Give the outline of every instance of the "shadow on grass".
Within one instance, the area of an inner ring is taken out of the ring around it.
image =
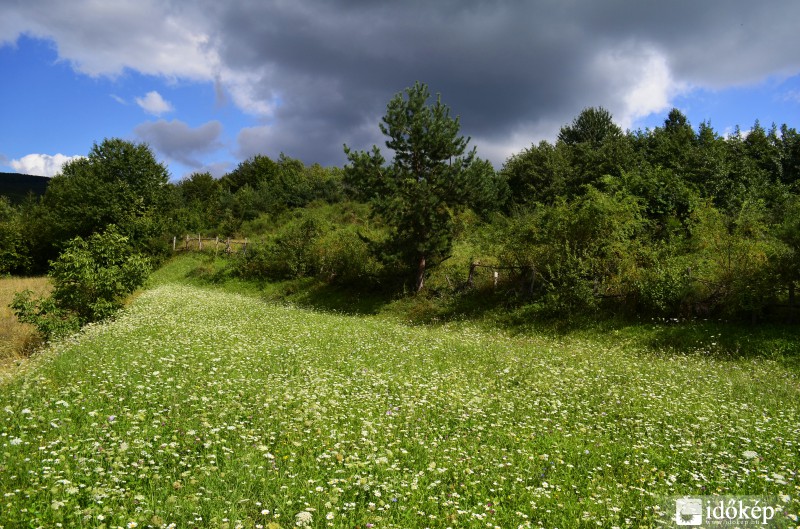
[[[275,283],[271,284],[264,289],[265,297],[269,299],[287,301],[298,306],[326,312],[332,312],[356,316],[371,315],[378,314],[391,300],[391,296],[385,292],[361,290],[338,285],[328,284],[314,278],[303,278]]]
[[[397,288],[369,289],[329,284],[317,278],[304,278],[281,281],[245,280],[232,275],[225,259],[194,255],[186,255],[169,262],[157,272],[160,278],[156,283],[176,281],[202,286],[221,288],[227,291],[261,298],[268,301],[283,302],[310,309],[354,316],[381,315],[414,325],[433,325],[456,321],[472,321],[489,331],[498,330],[514,335],[535,335],[563,340],[576,339],[661,354],[698,354],[725,360],[769,359],[793,370],[800,371],[800,325],[769,323],[756,324],[713,321],[684,321],[647,319],[622,311],[616,315],[606,307],[601,313],[555,313],[547,311],[543,305],[501,290],[485,289],[466,290],[455,294],[427,291],[419,295],[400,295]]]
[[[649,330],[643,334],[643,345],[650,348],[683,353],[703,354],[722,359],[769,359],[796,370],[800,370],[800,328],[796,325],[768,323],[755,325],[724,322],[690,322],[671,325],[663,324],[648,326]]]

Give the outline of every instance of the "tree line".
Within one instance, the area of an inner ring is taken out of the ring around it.
[[[502,303],[527,304],[544,315],[618,312],[666,317],[719,315],[760,320],[794,304],[800,269],[800,137],[793,127],[755,124],[748,130],[722,135],[705,122],[693,128],[683,113],[673,108],[661,127],[624,132],[604,108],[586,108],[570,123],[563,126],[554,142],[542,141],[510,157],[499,170],[480,158],[447,106],[419,82],[393,97],[380,124],[390,159],[377,146],[365,152],[343,146],[348,162],[344,167],[309,166],[289,157],[253,156],[219,179],[200,172],[174,183],[147,146],[110,138],[93,146],[87,157],[68,162],[39,199],[32,197],[18,205],[0,200],[0,273],[42,273],[79,237],[84,241],[111,228],[137,253],[156,261],[169,255],[171,236],[199,232],[224,236],[244,235],[257,242],[246,255],[231,258],[228,273],[250,278],[281,279],[308,277],[353,288],[452,296],[471,295],[465,288],[467,270],[477,261],[505,271],[498,285],[491,285],[492,297]]]

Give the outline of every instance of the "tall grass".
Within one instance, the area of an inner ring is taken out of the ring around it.
[[[22,357],[29,355],[39,343],[35,330],[31,325],[20,323],[9,306],[13,299],[15,293],[28,289],[34,291],[37,296],[48,293],[51,287],[49,279],[45,277],[22,278],[18,277],[0,278],[0,368]]]

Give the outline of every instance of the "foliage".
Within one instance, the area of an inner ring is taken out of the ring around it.
[[[699,285],[699,298],[706,306],[704,310],[720,309],[730,315],[747,314],[756,319],[765,308],[777,300],[779,283],[774,280],[778,277],[775,268],[790,251],[785,245],[769,233],[765,218],[764,204],[760,202],[745,202],[733,218],[726,216],[711,206],[696,209],[693,219],[692,233],[695,246],[696,269],[692,271]]]
[[[359,233],[369,228],[362,225],[356,211],[344,205],[338,209],[319,206],[299,209],[278,219],[275,225],[268,227],[267,233],[249,247],[247,253],[239,256],[233,264],[235,273],[242,278],[271,279],[277,280],[310,277],[318,277],[329,283],[356,285],[375,277],[380,269],[368,243]],[[248,226],[255,227],[258,223],[252,222]]]
[[[589,108],[561,130],[557,143],[542,142],[511,157],[500,171],[512,192],[506,210],[510,217],[505,226],[498,224],[497,239],[507,241],[494,251],[502,264],[538,271],[541,282],[530,290],[531,302],[560,314],[595,308],[635,310],[637,314],[763,318],[781,304],[793,305],[798,278],[795,216],[797,200],[797,132],[787,127],[764,129],[757,121],[746,135],[738,129],[726,138],[719,135],[705,122],[695,132],[681,111],[672,109],[660,128],[623,134],[606,110]]]
[[[285,210],[304,206],[315,200],[325,200],[331,202],[341,199],[341,187],[340,176],[336,170],[324,168],[317,164],[307,167],[299,160],[290,158],[282,154],[276,162],[266,156],[257,155],[239,164],[236,169],[222,177],[220,184],[221,189],[228,194],[229,207],[233,209],[234,216],[243,220],[251,220],[261,213],[275,214]]]
[[[357,197],[368,200],[376,212],[391,229],[388,250],[408,266],[416,269],[415,292],[423,289],[426,269],[448,257],[454,236],[454,217],[469,203],[470,189],[481,190],[483,182],[494,173],[486,163],[475,166],[475,150],[467,151],[468,139],[459,135],[460,120],[451,118],[449,109],[441,102],[441,95],[432,106],[427,103],[430,94],[426,85],[418,83],[390,100],[379,129],[388,137],[385,146],[394,152],[393,162],[388,165],[376,145],[371,152],[355,152],[344,146],[350,164],[345,169],[345,182],[355,190]]]
[[[81,326],[78,316],[58,306],[56,302],[52,297],[34,298],[34,293],[28,289],[16,294],[10,306],[21,323],[29,324],[34,326],[43,340],[47,341],[54,338],[70,334],[78,330]]]
[[[660,127],[624,132],[605,108],[589,107],[560,129],[556,141],[542,141],[510,156],[497,172],[489,161],[478,158],[439,95],[431,102],[427,86],[417,83],[389,101],[380,126],[393,159],[386,160],[378,147],[359,153],[345,146],[348,163],[344,168],[309,165],[288,156],[254,155],[220,178],[199,171],[172,185],[163,165],[156,162],[148,147],[112,138],[94,146],[87,158],[71,161],[52,181],[42,200],[32,196],[16,206],[0,200],[0,274],[43,271],[75,235],[86,238],[114,223],[136,251],[153,257],[168,254],[171,237],[187,233],[250,238],[248,254],[232,260],[229,275],[337,287],[419,292],[426,284],[431,315],[478,300],[530,315],[625,314],[631,316],[686,317],[800,321],[797,303],[800,201],[800,136],[794,128],[759,123],[722,136],[707,121],[694,128],[679,109],[671,109]],[[481,261],[483,278],[468,289],[466,277],[475,261]],[[497,282],[486,278],[499,270]]]
[[[172,186],[175,205],[171,208],[175,234],[184,233],[212,232],[224,236],[234,236],[238,233],[249,235],[242,227],[264,215],[278,216],[285,212],[304,207],[315,201],[334,203],[344,200],[344,188],[342,184],[341,169],[333,167],[323,167],[318,164],[305,166],[302,161],[281,154],[276,161],[264,155],[257,155],[242,162],[232,171],[215,180],[209,173],[195,173]]]
[[[562,127],[558,135],[558,140],[568,145],[587,144],[594,147],[598,147],[605,142],[622,136],[622,129],[614,123],[611,114],[605,109],[601,107],[590,107],[585,109],[573,120],[572,124]]]
[[[191,233],[203,232],[215,228],[221,216],[221,206],[222,188],[219,181],[206,171],[202,173],[194,173],[178,182],[173,188],[173,215],[178,226]]]
[[[21,321],[34,324],[46,339],[65,333],[87,323],[107,318],[122,306],[125,297],[143,284],[150,270],[150,266],[147,259],[133,252],[128,238],[120,234],[113,225],[104,232],[95,234],[86,239],[77,237],[68,243],[66,248],[52,265],[50,274],[53,284],[52,294],[48,297],[36,300],[31,298],[30,292],[24,292],[14,298],[13,307]]]
[[[565,195],[567,182],[572,180],[571,174],[572,170],[569,163],[567,145],[562,143],[554,145],[542,140],[540,143],[511,156],[506,162],[500,172],[506,181],[509,189],[509,208],[537,203],[552,204],[557,197]]]
[[[639,251],[636,238],[643,226],[642,207],[634,197],[622,193],[610,194],[589,186],[585,195],[569,201],[562,199],[551,205],[539,205],[530,213],[516,217],[508,230],[510,235],[502,251],[501,260],[533,276],[534,283],[538,282],[538,290],[532,290],[542,296],[549,311],[562,315],[570,312],[595,309],[604,297],[625,298],[629,293],[629,283],[636,270],[636,259]]]
[[[31,267],[31,261],[23,230],[24,221],[19,210],[13,206],[6,197],[0,195],[0,276],[13,273],[26,273]]]
[[[73,160],[65,164],[61,173],[53,177],[42,200],[40,212],[42,220],[39,226],[39,237],[42,241],[44,255],[38,256],[39,261],[54,258],[66,242],[77,236],[84,238],[103,231],[110,225],[116,225],[120,233],[128,237],[131,244],[139,250],[146,250],[155,238],[161,236],[167,226],[166,208],[168,172],[164,165],[156,161],[147,144],[137,144],[114,138],[93,146],[87,157]]]

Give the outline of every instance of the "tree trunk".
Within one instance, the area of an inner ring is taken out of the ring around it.
[[[421,255],[418,265],[416,282],[415,289],[415,293],[419,293],[423,289],[425,276],[426,260],[425,255]]]

